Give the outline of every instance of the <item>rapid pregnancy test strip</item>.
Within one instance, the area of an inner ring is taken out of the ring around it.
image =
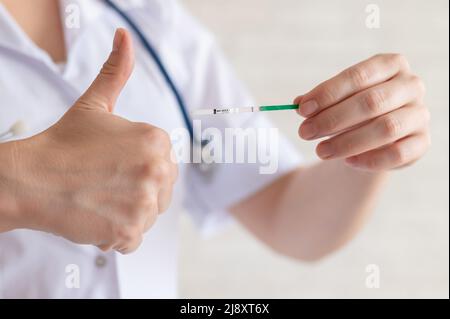
[[[243,107],[225,108],[199,109],[194,111],[193,114],[197,116],[202,115],[208,115],[231,114],[245,113],[260,112],[274,111],[287,110],[295,110],[299,108],[299,105],[290,104],[288,105],[282,105],[260,106]]]

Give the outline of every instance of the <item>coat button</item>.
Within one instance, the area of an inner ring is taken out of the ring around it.
[[[95,260],[95,264],[98,268],[102,268],[106,266],[107,261],[105,257],[101,255],[97,256]]]

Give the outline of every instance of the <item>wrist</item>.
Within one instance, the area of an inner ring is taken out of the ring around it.
[[[42,192],[45,188],[42,182],[38,177],[46,174],[39,171],[37,163],[46,161],[43,159],[39,158],[39,148],[35,148],[36,138],[27,139],[0,144],[0,232],[16,229],[29,229],[47,231],[45,221],[49,219],[44,216],[47,211],[48,201]]]
[[[17,187],[18,183],[17,172],[17,163],[15,159],[18,151],[18,142],[10,142],[6,143],[0,144],[0,224],[0,232],[8,231],[22,227],[21,217],[22,213],[17,195]]]

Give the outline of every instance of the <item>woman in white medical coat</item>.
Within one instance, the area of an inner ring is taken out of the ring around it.
[[[423,103],[424,88],[420,79],[412,73],[405,58],[397,54],[377,55],[350,68],[294,100],[302,105],[299,115],[306,119],[300,125],[299,136],[307,140],[329,137],[318,145],[317,152],[322,161],[310,167],[301,167],[299,156],[285,140],[279,141],[278,171],[274,174],[261,175],[257,164],[216,164],[211,173],[203,173],[193,164],[175,165],[171,159],[169,132],[184,125],[178,105],[155,63],[132,32],[117,28],[128,28],[127,23],[102,1],[2,0],[0,4],[0,131],[5,131],[18,121],[26,122],[27,131],[12,128],[16,135],[0,144],[0,298],[25,297],[67,298],[176,297],[177,215],[186,208],[203,232],[210,232],[233,216],[259,238],[280,253],[303,260],[315,260],[333,251],[351,238],[363,222],[388,171],[411,164],[423,155],[429,143],[428,112]],[[211,36],[174,1],[162,0],[115,1],[139,26],[146,37],[152,41],[190,110],[219,105],[252,105],[252,100],[232,73]],[[272,127],[263,117],[251,115],[203,119],[202,127]],[[66,22],[68,4],[80,12],[80,26]]]

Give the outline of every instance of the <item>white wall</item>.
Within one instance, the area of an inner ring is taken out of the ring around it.
[[[209,241],[201,240],[188,219],[182,221],[181,276],[181,294],[186,297],[427,297],[449,297],[449,266],[448,171],[449,103],[448,0],[423,1],[419,0],[373,1],[381,8],[381,29],[368,29],[365,25],[367,1],[355,0],[338,1],[274,0],[184,0],[185,6],[215,33],[236,70],[260,102],[267,103],[290,102],[294,96],[310,89],[316,84],[348,66],[378,52],[401,52],[408,56],[414,70],[424,78],[428,88],[427,102],[432,112],[433,146],[425,158],[413,167],[394,173],[371,220],[355,240],[344,249],[317,264],[300,263],[275,255],[258,243],[242,229],[236,226]],[[301,141],[296,136],[300,118],[289,117],[286,113],[270,115],[308,159],[314,159],[314,144]],[[366,274],[365,269],[368,264],[378,264],[381,271],[381,288],[368,290],[365,285]]]

